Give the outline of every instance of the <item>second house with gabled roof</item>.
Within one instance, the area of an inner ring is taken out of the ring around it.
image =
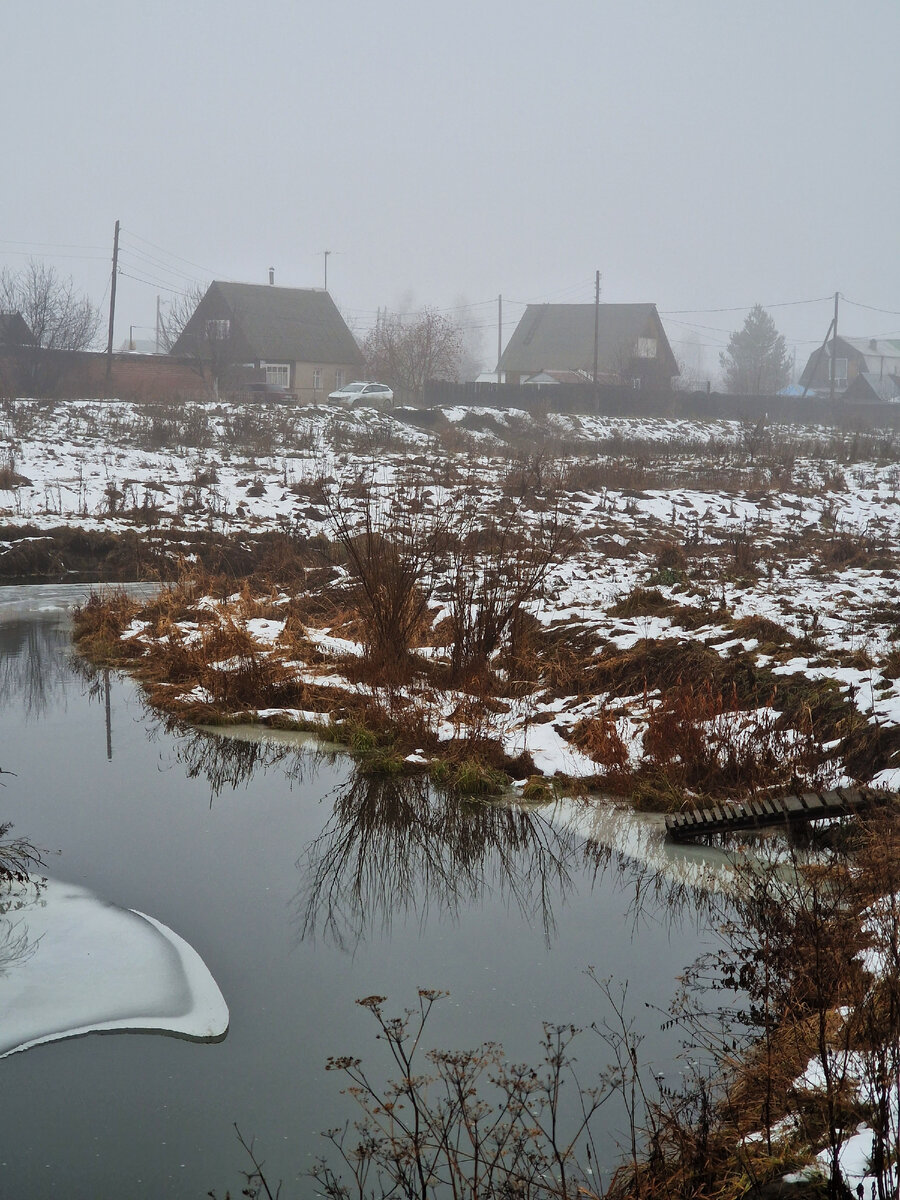
[[[596,348],[598,382],[668,389],[679,369],[654,304],[547,304],[528,305],[500,359],[499,368],[509,383],[520,384],[538,375],[577,372],[584,378],[592,380]]]
[[[250,368],[263,373],[267,383],[294,393],[300,401],[315,402],[359,376],[364,366],[364,358],[352,334],[329,294],[321,289],[304,289],[215,281],[209,287],[170,352],[174,356],[189,357],[201,366],[216,387],[240,386],[242,369]]]

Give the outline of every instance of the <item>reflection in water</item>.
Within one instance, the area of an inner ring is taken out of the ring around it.
[[[16,619],[0,623],[0,708],[12,705],[21,706],[28,719],[38,719],[44,715],[50,703],[63,695],[70,675],[62,648],[69,644],[68,630],[62,626],[57,615],[57,620]]]
[[[248,786],[257,773],[264,773],[277,767],[290,784],[303,782],[307,774],[314,774],[314,755],[305,751],[297,736],[278,738],[278,731],[254,727],[252,736],[247,735],[247,727],[229,727],[221,730],[203,729],[187,729],[175,719],[157,714],[148,709],[154,719],[154,725],[148,732],[150,736],[177,735],[175,758],[184,766],[188,779],[206,779],[210,788],[210,804],[224,790]]]
[[[451,916],[495,888],[529,920],[540,924],[548,944],[555,930],[553,900],[563,901],[573,885],[573,871],[581,861],[581,839],[567,829],[555,828],[540,811],[464,800],[435,792],[425,780],[355,776],[336,797],[332,814],[322,833],[310,843],[298,864],[305,877],[296,900],[301,940],[319,935],[347,949],[355,945],[375,925],[389,934],[394,917],[414,915],[422,928],[433,906]]]
[[[608,871],[620,889],[630,893],[626,914],[634,931],[651,922],[679,928],[702,921],[709,890],[721,887],[728,861],[720,854],[666,845],[661,824],[601,803],[566,800],[540,807],[511,802],[474,801],[435,791],[425,778],[370,777],[357,772],[334,792],[333,809],[324,830],[301,851],[297,864],[303,879],[294,900],[300,941],[321,938],[349,951],[375,930],[389,935],[395,917],[413,917],[422,928],[433,911],[454,919],[462,908],[495,893],[541,930],[548,946],[556,933],[556,911],[577,888],[595,888]],[[292,784],[302,781],[326,752],[306,735],[254,727],[186,731],[169,720],[155,718],[156,731],[179,732],[176,755],[190,777],[208,780],[211,802],[223,789],[247,786],[257,773],[277,770]]]
[[[35,903],[40,903],[40,884],[27,887],[17,887],[4,892],[0,900],[0,980],[11,969],[24,963],[35,953],[39,943],[30,936],[27,924],[21,917],[22,910]]]

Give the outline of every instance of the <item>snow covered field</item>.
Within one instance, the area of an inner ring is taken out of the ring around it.
[[[648,758],[647,723],[660,722],[668,689],[684,676],[646,673],[631,695],[622,691],[624,674],[602,689],[594,666],[614,663],[646,646],[701,647],[726,663],[729,688],[747,663],[755,674],[753,694],[706,705],[701,724],[722,757],[756,753],[763,739],[795,778],[824,785],[864,776],[888,785],[900,784],[900,677],[900,571],[896,552],[900,519],[900,445],[893,434],[765,426],[748,422],[624,419],[464,408],[425,412],[171,405],[164,408],[115,402],[44,402],[7,400],[0,413],[0,560],[59,526],[108,533],[137,532],[148,541],[165,537],[169,553],[203,533],[247,540],[269,531],[311,546],[334,534],[320,481],[349,497],[369,479],[383,495],[413,480],[437,507],[474,491],[485,516],[516,507],[525,529],[538,527],[552,500],[578,532],[563,561],[555,563],[530,610],[555,642],[584,645],[582,666],[567,688],[545,677],[494,715],[493,730],[511,759],[525,750],[544,774],[601,775],[624,754],[632,768]],[[318,652],[312,663],[284,640],[295,589],[271,600],[265,622],[252,605],[232,610],[262,656],[280,656],[301,682],[335,691],[335,705],[315,705],[320,720],[329,719],[340,695],[367,685],[347,679],[346,662],[359,654],[358,631],[337,611],[335,622],[306,622],[305,638]],[[824,687],[833,701],[829,721],[819,721],[812,700],[806,725],[780,699],[799,678]],[[444,739],[460,737],[460,695],[430,693],[426,699],[431,721]],[[156,635],[146,624],[125,635],[143,647]],[[311,713],[296,704],[280,714],[304,721]],[[443,648],[432,639],[422,652],[439,661]],[[180,635],[199,638],[196,622],[186,622]],[[432,613],[435,627],[446,613],[438,599]]]

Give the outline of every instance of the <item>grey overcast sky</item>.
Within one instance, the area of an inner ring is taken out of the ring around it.
[[[900,334],[900,0],[460,0],[443,6],[420,1],[176,0],[1,0],[3,183],[0,193],[0,264],[15,269],[31,254],[49,259],[97,302],[107,304],[114,221],[123,223],[116,344],[136,325],[150,338],[158,296],[215,278],[265,282],[270,265],[283,286],[321,286],[327,248],[329,290],[360,333],[380,307],[472,305],[459,313],[483,328],[485,364],[496,357],[496,296],[503,293],[507,337],[525,301],[590,302],[597,268],[604,300],[656,302],[679,355],[712,359],[745,313],[701,311],[811,300],[842,292],[841,330],[851,335]],[[827,331],[831,300],[770,310],[802,361]]]

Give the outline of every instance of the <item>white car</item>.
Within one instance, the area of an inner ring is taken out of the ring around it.
[[[376,407],[390,406],[393,402],[393,393],[392,389],[383,384],[371,381],[357,381],[349,384],[329,394],[328,400],[347,407],[358,405],[370,405]]]

